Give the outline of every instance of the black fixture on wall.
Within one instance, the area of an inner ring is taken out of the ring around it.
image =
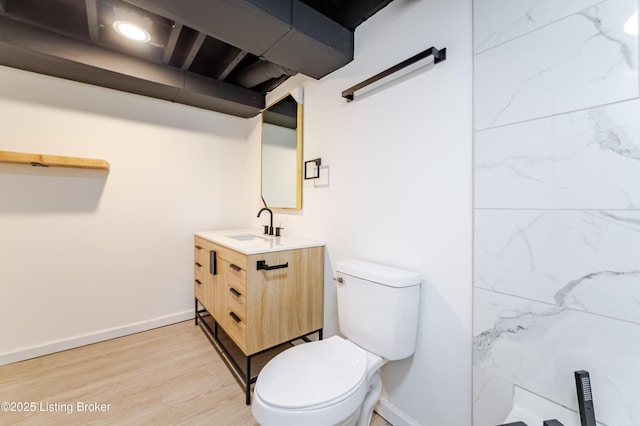
[[[342,97],[348,100],[347,102],[354,100],[354,94],[356,91],[376,82],[417,62],[430,56],[434,56],[434,65],[445,60],[446,60],[446,48],[438,49],[431,47],[393,66],[375,75],[364,81],[349,88],[342,92]]]
[[[304,166],[304,180],[314,179],[318,179],[320,176],[321,158],[316,158],[316,159],[305,161]]]

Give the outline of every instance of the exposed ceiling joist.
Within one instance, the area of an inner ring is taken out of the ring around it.
[[[97,43],[99,42],[99,30],[98,13],[97,4],[95,0],[87,0],[85,1],[87,13],[87,24],[90,38],[92,42]]]
[[[230,49],[228,54],[220,62],[225,65],[220,73],[215,77],[219,80],[224,80],[236,67],[246,56],[248,52],[242,50],[236,49]]]
[[[188,70],[191,66],[193,62],[207,36],[206,34],[202,33],[198,33],[193,43],[188,51],[183,63],[180,68],[183,70]]]
[[[175,50],[178,39],[183,27],[182,24],[176,23],[173,26],[166,48],[165,53],[163,57],[163,63],[168,65]],[[87,1],[93,1],[89,0]]]

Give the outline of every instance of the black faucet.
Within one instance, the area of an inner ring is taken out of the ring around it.
[[[257,217],[260,217],[261,213],[265,211],[269,212],[270,216],[270,223],[268,226],[264,224],[264,234],[273,235],[274,235],[273,220],[273,213],[269,208],[265,207],[259,211]]]

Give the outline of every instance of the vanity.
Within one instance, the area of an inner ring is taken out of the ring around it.
[[[245,390],[246,404],[250,404],[250,390],[257,377],[257,371],[252,372],[252,361],[261,354],[268,357],[269,353],[284,345],[298,339],[306,340],[315,333],[322,340],[324,280],[324,243],[296,237],[263,235],[255,231],[243,229],[217,231],[197,232],[194,237],[194,273],[195,323],[202,328]]]

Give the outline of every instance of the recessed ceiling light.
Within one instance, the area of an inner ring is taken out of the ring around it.
[[[130,22],[118,20],[113,23],[114,29],[120,34],[127,38],[140,42],[150,42],[150,34],[146,30],[139,26]]]

